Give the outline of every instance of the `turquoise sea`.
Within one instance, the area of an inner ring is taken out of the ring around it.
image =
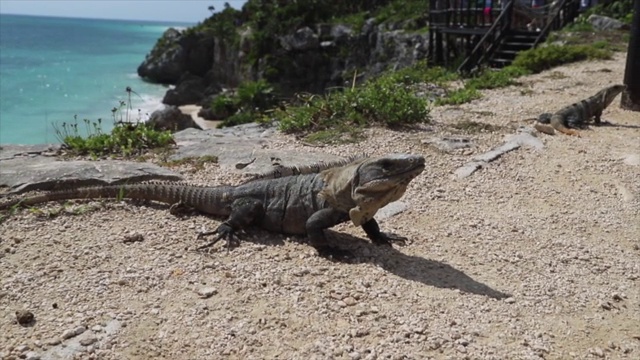
[[[2,14],[0,18],[0,144],[14,143],[29,144],[59,142],[51,123],[74,122],[74,115],[81,124],[83,119],[96,120],[101,117],[104,130],[110,130],[112,123],[112,109],[119,105],[120,100],[126,101],[128,96],[126,90],[127,86],[141,96],[132,95],[132,118],[144,117],[162,106],[160,100],[167,89],[161,85],[146,83],[137,76],[136,69],[165,30],[170,27],[183,28],[194,24],[43,17]]]

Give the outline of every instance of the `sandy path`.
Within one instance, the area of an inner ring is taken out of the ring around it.
[[[127,203],[96,203],[97,210],[45,219],[26,211],[0,226],[0,358],[48,350],[66,330],[86,326],[84,336],[97,342],[83,348],[80,358],[119,359],[247,359],[272,358],[295,359],[566,359],[579,358],[638,359],[640,348],[640,115],[618,109],[619,99],[602,117],[618,126],[605,126],[583,131],[583,138],[539,135],[547,147],[541,151],[522,149],[507,154],[465,180],[454,179],[453,171],[474,155],[499,144],[522,119],[561,107],[622,79],[625,54],[617,54],[614,60],[574,64],[524,78],[523,85],[485,92],[485,98],[459,107],[445,107],[433,109],[434,124],[419,131],[397,132],[373,128],[367,141],[359,144],[328,147],[321,150],[339,154],[367,151],[371,153],[406,152],[425,154],[429,165],[404,197],[412,209],[381,223],[386,230],[404,234],[412,240],[408,246],[389,250],[370,245],[361,230],[348,225],[338,226],[335,240],[354,250],[360,259],[354,264],[333,263],[316,257],[308,245],[256,230],[246,236],[240,247],[228,253],[221,248],[206,256],[189,250],[199,243],[193,238],[201,227],[213,228],[220,222],[203,216],[173,217],[164,207],[138,206]],[[427,137],[459,134],[473,138],[474,149],[444,154],[420,142]],[[502,126],[493,133],[463,134],[448,125],[466,119]],[[237,181],[214,165],[190,177],[200,182],[216,183]],[[14,311],[25,308],[36,313],[37,323],[32,328],[13,325]],[[313,151],[283,134],[272,147]],[[133,231],[144,235],[144,241],[124,244],[122,238]],[[104,329],[117,323],[124,327],[113,334]]]

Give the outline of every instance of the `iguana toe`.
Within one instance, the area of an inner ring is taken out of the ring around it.
[[[355,258],[355,255],[351,251],[337,248],[330,246],[320,246],[315,248],[319,256],[331,260],[335,260],[342,261],[349,260]]]
[[[377,245],[381,245],[392,246],[392,242],[393,243],[400,245],[405,246],[408,239],[406,237],[394,234],[383,232],[381,232],[379,237],[372,239],[373,243]]]

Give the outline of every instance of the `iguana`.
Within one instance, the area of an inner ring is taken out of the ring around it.
[[[538,117],[537,122],[534,126],[538,131],[552,135],[555,133],[554,129],[568,135],[580,136],[577,131],[569,128],[583,128],[591,119],[595,117],[595,124],[599,124],[603,110],[612,103],[616,96],[626,89],[626,85],[613,85],[599,91],[598,93],[583,100],[565,107],[553,114],[549,113],[543,113]]]
[[[51,192],[26,198],[9,200],[0,203],[0,211],[19,205],[31,205],[58,200],[100,198],[115,198],[151,200],[173,205],[188,206],[205,214],[228,217],[215,231],[201,235],[217,234],[216,239],[210,245],[223,238],[230,244],[236,231],[255,225],[268,231],[294,235],[306,235],[321,256],[344,255],[349,253],[329,246],[326,241],[324,230],[350,220],[357,226],[361,226],[367,235],[375,244],[386,245],[401,238],[381,232],[374,216],[381,207],[400,198],[404,193],[409,183],[425,169],[425,158],[419,155],[392,154],[383,156],[362,159],[340,167],[335,167],[316,173],[253,181],[237,186],[197,186],[164,182],[86,187]]]

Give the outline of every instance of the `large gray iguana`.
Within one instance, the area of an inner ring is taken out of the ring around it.
[[[556,130],[568,135],[580,136],[577,131],[569,128],[583,128],[591,119],[595,117],[595,125],[600,123],[602,113],[606,107],[610,105],[617,95],[626,89],[626,85],[613,85],[601,90],[596,94],[585,99],[565,107],[553,114],[549,113],[543,113],[538,117],[537,122],[534,126],[538,131],[553,135]]]
[[[30,197],[12,199],[0,203],[0,210],[11,208],[18,204],[27,206],[57,200],[103,198],[137,199],[158,201],[166,204],[186,206],[214,216],[228,217],[215,231],[201,235],[217,234],[216,239],[211,245],[222,238],[229,242],[234,241],[234,232],[254,225],[269,231],[294,235],[306,235],[321,256],[345,255],[344,251],[330,247],[326,241],[324,230],[350,220],[357,226],[361,226],[367,235],[375,244],[386,245],[401,238],[381,232],[374,216],[379,209],[403,195],[409,183],[425,169],[425,158],[418,155],[393,154],[358,160],[343,166],[332,168],[316,173],[252,181],[236,186],[225,186],[207,187],[164,182],[86,187],[51,192]]]

